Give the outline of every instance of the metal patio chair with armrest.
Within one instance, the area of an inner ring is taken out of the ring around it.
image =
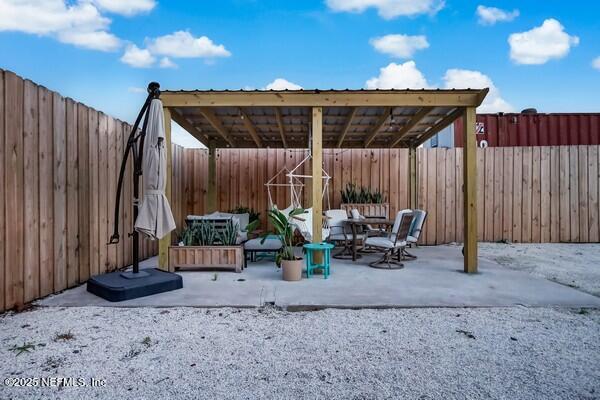
[[[365,247],[373,249],[383,251],[383,255],[380,259],[369,264],[372,267],[377,268],[398,269],[403,268],[404,250],[407,245],[407,240],[414,215],[412,211],[408,210],[404,210],[397,213],[392,232],[388,236],[368,237],[365,241]]]
[[[412,247],[413,245],[418,248],[418,243],[426,218],[428,214],[426,211],[419,209],[415,209],[413,221],[407,239],[407,247]],[[407,257],[416,259],[418,257],[408,252],[405,248],[404,255]]]
[[[340,244],[344,247],[342,250],[332,256],[332,257],[340,259],[352,259],[352,250],[351,246],[352,242],[352,233],[345,222],[348,218],[347,211],[340,209],[333,209],[331,210],[326,210],[325,215],[326,221],[329,228],[329,235],[326,240]]]
[[[374,237],[375,236],[382,236],[387,234],[384,228],[380,227],[376,228],[369,224],[361,225],[360,230],[357,234],[357,238],[361,241],[361,248],[357,250],[362,253],[373,253],[374,251],[366,249],[365,241],[368,236]],[[358,209],[354,208],[350,210],[350,215],[353,220],[365,220],[368,218],[363,215],[361,215]],[[359,227],[355,227],[357,230]]]

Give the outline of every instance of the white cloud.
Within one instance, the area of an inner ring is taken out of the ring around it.
[[[552,59],[559,59],[565,57],[569,52],[571,47],[579,44],[579,38],[568,34],[564,31],[564,27],[556,19],[546,19],[542,25],[525,32],[511,34],[508,40],[510,47],[510,56],[512,60],[518,64],[543,64]]]
[[[425,36],[421,35],[416,36],[412,36],[400,34],[392,34],[374,38],[370,40],[371,45],[378,51],[382,53],[387,54],[393,57],[402,58],[411,58],[416,51],[428,48],[429,44]]]
[[[141,49],[136,46],[137,45],[129,44],[120,60],[124,63],[136,68],[147,68],[152,66],[156,60],[154,56],[146,49]]]
[[[514,107],[501,97],[499,90],[488,76],[478,71],[459,69],[448,69],[443,77],[444,88],[468,89],[469,88],[474,89],[489,88],[489,92],[478,111],[483,113],[510,112],[514,111]],[[381,68],[379,76],[369,79],[364,86],[368,89],[413,89],[432,88],[421,71],[419,71],[414,61],[408,61],[402,64],[390,63],[388,66]]]
[[[82,0],[75,2],[61,0],[0,0],[0,31],[13,31],[53,37],[62,42],[85,48],[104,51],[113,51],[120,47],[121,43],[119,39],[109,31],[111,20],[101,15],[97,8],[90,2]]]
[[[113,51],[118,49],[121,45],[121,41],[117,37],[110,33],[105,31],[63,31],[58,34],[58,37],[61,42],[75,45],[80,47],[84,47],[90,49],[104,51]]]
[[[301,86],[282,78],[277,78],[272,82],[267,85],[263,90],[299,90],[303,89]]]
[[[478,71],[459,69],[448,69],[443,78],[445,88],[468,89],[466,88],[476,89],[489,88],[489,92],[484,101],[477,111],[483,113],[514,112],[514,107],[502,98],[499,90],[488,76]]]
[[[196,38],[186,31],[179,31],[171,34],[155,38],[148,38],[145,40],[147,47],[144,49],[139,48],[135,45],[129,45],[121,61],[134,67],[143,68],[155,66],[156,61],[160,56],[160,60],[157,65],[161,68],[178,68],[177,64],[171,58],[203,58],[207,64],[213,63],[216,57],[228,57],[232,54],[222,45],[215,45],[209,37],[204,36]]]
[[[148,40],[148,49],[154,54],[173,57],[174,58],[205,58],[228,57],[232,54],[222,45],[215,45],[212,40],[205,36],[195,38],[190,32],[184,31],[178,31],[171,34]]]
[[[444,0],[326,0],[327,6],[332,10],[338,12],[362,13],[369,8],[376,8],[380,16],[385,19],[392,19],[401,16],[413,16],[421,14],[435,14],[444,7]]]
[[[178,66],[167,57],[163,57],[160,61],[159,63],[159,67],[162,68],[177,68]]]
[[[597,56],[592,62],[593,69],[594,68],[600,70],[600,56]]]
[[[494,7],[488,7],[481,5],[479,5],[476,12],[479,18],[479,23],[483,25],[493,25],[499,22],[509,22],[515,19],[520,15],[519,10],[507,11]]]
[[[380,73],[378,77],[374,77],[368,80],[365,85],[367,89],[420,89],[429,87],[424,75],[418,70],[414,61],[408,61],[402,64],[391,63],[387,66],[380,69]]]
[[[98,7],[112,13],[128,16],[151,11],[156,6],[156,2],[153,0],[92,0]]]

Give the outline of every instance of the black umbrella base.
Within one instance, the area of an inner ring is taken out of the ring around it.
[[[89,279],[87,283],[87,291],[112,302],[118,302],[147,296],[183,288],[182,277],[174,273],[166,272],[159,269],[143,269],[137,274],[130,272],[114,272],[96,276]]]

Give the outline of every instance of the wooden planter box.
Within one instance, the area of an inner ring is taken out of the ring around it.
[[[244,266],[244,250],[242,245],[236,246],[169,246],[169,270],[190,269],[232,269],[236,272],[241,272]]]
[[[341,204],[341,209],[345,210],[350,217],[350,211],[353,209],[357,209],[362,216],[369,217],[382,217],[388,219],[389,217],[389,203],[374,204],[366,203],[359,203],[355,204]]]

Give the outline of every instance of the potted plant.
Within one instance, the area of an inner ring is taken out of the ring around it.
[[[342,204],[339,206],[348,213],[353,209],[357,209],[362,216],[369,217],[376,217],[389,218],[389,204],[385,202],[385,198],[381,192],[377,189],[373,190],[370,188],[362,186],[358,189],[355,183],[347,183],[345,188],[341,192]]]
[[[296,281],[301,280],[302,276],[303,262],[301,258],[295,256],[292,240],[293,240],[294,226],[290,223],[290,219],[295,218],[306,211],[301,208],[296,208],[290,212],[289,217],[285,214],[276,208],[271,209],[273,210],[268,211],[267,216],[274,228],[274,232],[263,234],[263,242],[269,234],[277,236],[282,244],[282,248],[276,256],[276,264],[282,268],[283,280],[290,281]]]

